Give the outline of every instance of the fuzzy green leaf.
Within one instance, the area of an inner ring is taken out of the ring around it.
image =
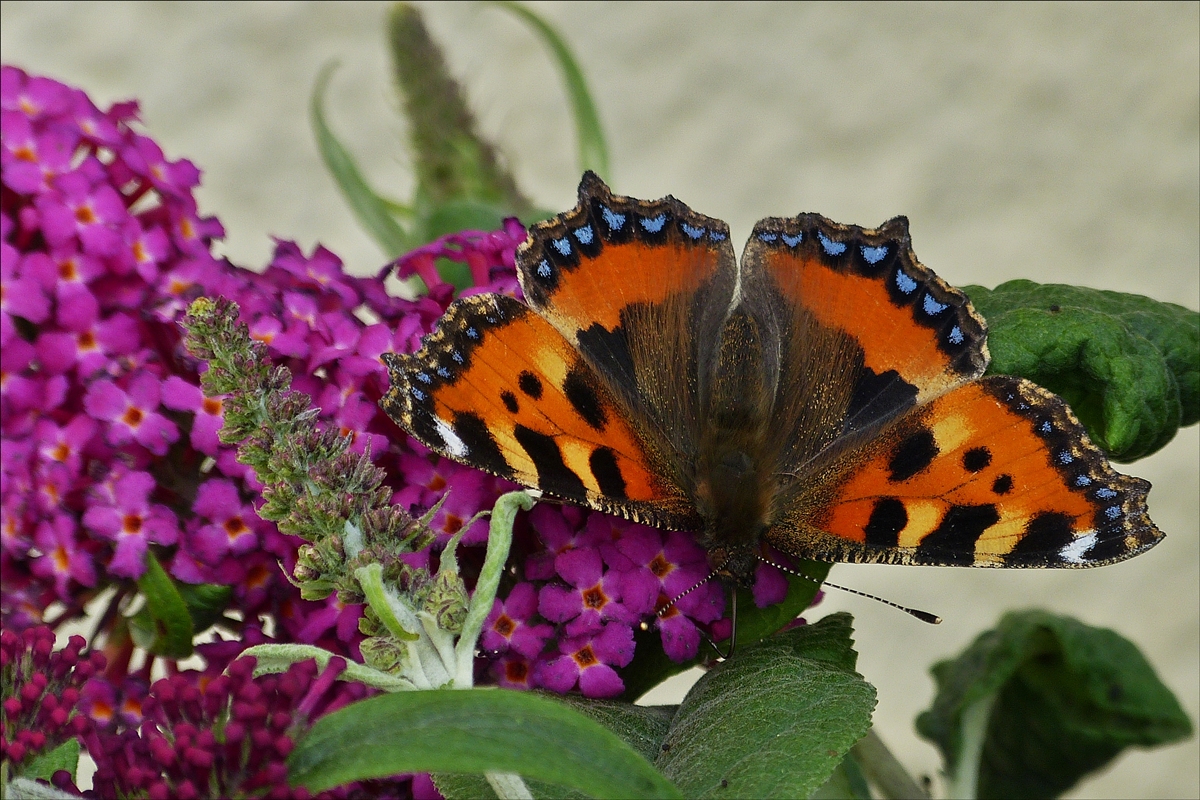
[[[353,157],[335,136],[326,121],[324,111],[324,94],[337,64],[327,64],[319,73],[310,101],[310,120],[322,159],[359,223],[375,241],[387,257],[394,258],[421,243],[412,241],[393,217],[389,203],[377,195],[363,176]]]
[[[854,744],[868,731],[876,692],[853,668],[857,657],[852,648],[850,615],[840,613],[766,639],[744,649],[706,674],[691,690],[674,717],[656,765],[689,797],[806,797],[825,784]]]
[[[58,770],[67,770],[74,781],[76,777],[80,753],[80,743],[78,739],[71,738],[50,751],[35,757],[21,772],[22,777],[33,780],[38,779],[49,781]]]
[[[617,735],[651,763],[656,758],[675,711],[675,707],[643,707],[615,701],[589,700],[573,695],[556,698],[596,721]],[[497,795],[483,775],[439,773],[434,775],[434,782],[447,800],[462,798],[491,798]],[[585,793],[565,789],[561,786],[543,781],[527,780],[526,784],[534,798],[565,800],[588,797]]]
[[[811,603],[820,587],[818,582],[788,575],[789,591],[785,600],[781,603],[760,609],[755,606],[751,592],[746,589],[738,589],[736,647],[740,648],[765,638],[795,620]],[[648,630],[635,630],[635,657],[628,666],[617,670],[626,686],[621,698],[630,701],[635,700],[668,678],[714,657],[716,653],[707,641],[701,640],[699,655],[691,660],[680,662],[673,661],[664,653],[659,632],[651,626]],[[831,565],[823,562],[802,562],[798,569],[818,581],[825,579]]]
[[[175,582],[165,571],[153,553],[147,551],[147,570],[138,581],[139,589],[145,600],[143,607],[129,619],[130,632],[137,645],[157,655],[173,659],[182,659],[192,655],[194,629],[189,609]]]
[[[582,71],[563,37],[543,18],[521,4],[504,0],[494,0],[494,4],[509,11],[530,26],[549,50],[562,75],[565,88],[570,101],[577,135],[579,173],[590,170],[610,181],[608,151],[599,116]]]
[[[407,772],[513,773],[584,792],[591,797],[680,797],[678,790],[617,735],[562,702],[537,694],[495,689],[404,692],[373,697],[319,719],[289,757],[290,781],[317,792],[346,782]]]
[[[932,670],[939,689],[932,706],[917,718],[917,731],[941,748],[948,772],[954,779],[978,774],[977,786],[961,788],[981,798],[1027,798],[1056,796],[1068,790],[1083,776],[1106,765],[1129,745],[1149,747],[1189,737],[1192,725],[1176,699],[1133,644],[1115,632],[1037,610],[1007,613],[997,628],[980,635],[956,660],[937,663]]]
[[[193,623],[193,630],[198,633],[202,633],[220,619],[232,596],[232,587],[212,584],[190,584],[179,582],[174,585],[186,604]]]
[[[1016,279],[991,290],[975,286],[962,287],[989,325],[988,343],[992,358],[988,373],[1026,377],[1065,398],[1096,443],[1115,460],[1128,462],[1149,455],[1164,446],[1181,426],[1200,421],[1200,313],[1142,296]]]
[[[852,750],[842,761],[830,776],[828,780],[810,796],[810,800],[871,800],[872,796],[862,768],[858,763]]]

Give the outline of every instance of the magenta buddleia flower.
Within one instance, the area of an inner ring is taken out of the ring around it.
[[[336,681],[346,665],[345,659],[335,658],[320,672],[312,661],[295,664],[284,673],[253,679],[254,659],[233,660],[223,674],[201,680],[201,672],[179,673],[154,683],[143,705],[141,725],[102,735],[92,730],[83,739],[97,766],[93,791],[99,797],[198,798],[210,797],[239,798],[261,797],[304,798],[314,796],[303,787],[288,788],[286,759],[298,738],[315,719],[366,695],[361,685]],[[359,786],[350,784],[315,797],[351,797]],[[406,788],[394,780],[387,789],[398,795]],[[373,796],[388,796],[389,791],[379,791]]]
[[[113,574],[132,578],[140,577],[145,568],[144,557],[149,543],[173,545],[178,537],[178,524],[174,513],[165,506],[150,502],[150,496],[156,485],[153,476],[146,472],[137,471],[120,474],[97,488],[94,492],[95,501],[83,515],[83,524],[91,531],[114,542],[117,547],[108,568]]]
[[[82,636],[72,636],[64,649],[54,650],[55,635],[47,626],[38,626],[18,634],[6,629],[0,634],[0,758],[11,771],[36,756],[49,752],[68,740],[84,734],[89,730],[89,719],[79,708],[83,688],[90,679],[104,668],[105,658],[98,651],[81,658],[86,643]]]
[[[634,641],[632,629],[627,625],[607,624],[587,635],[561,639],[558,644],[560,656],[535,663],[534,675],[537,685],[558,693],[565,693],[577,685],[584,696],[600,698],[617,696],[625,686],[613,667],[624,667],[633,659]]]
[[[484,291],[520,296],[514,266],[515,250],[526,239],[526,230],[516,218],[509,218],[504,221],[502,230],[491,232],[469,230],[447,235],[402,256],[394,264],[397,273],[402,279],[416,274],[423,280],[431,292],[446,285],[436,269],[436,259],[443,258],[468,265],[475,288],[464,291],[463,296]]]
[[[536,587],[530,583],[519,583],[512,588],[504,601],[497,599],[485,622],[479,645],[485,650],[501,653],[510,650],[527,658],[535,658],[542,650],[546,641],[554,631],[551,625],[531,623],[537,613],[538,603]]]
[[[126,390],[109,380],[96,381],[90,385],[84,403],[85,410],[95,419],[109,423],[106,437],[109,443],[117,446],[136,441],[155,455],[164,456],[168,446],[179,437],[178,427],[158,411],[161,400],[161,381],[149,372],[141,372],[132,377]]]

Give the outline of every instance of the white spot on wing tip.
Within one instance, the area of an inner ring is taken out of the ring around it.
[[[465,456],[469,449],[453,430],[450,425],[438,417],[434,417],[435,426],[439,435],[446,444],[447,449],[452,456],[460,458]]]
[[[1084,555],[1094,547],[1098,539],[1098,531],[1090,531],[1065,545],[1060,549],[1059,554],[1064,561],[1075,564],[1084,564]]]

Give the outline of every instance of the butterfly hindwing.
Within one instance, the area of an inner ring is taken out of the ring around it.
[[[680,490],[667,481],[661,459],[629,424],[623,406],[575,349],[545,320],[513,298],[501,295],[479,295],[455,301],[417,354],[385,354],[392,386],[381,402],[385,410],[420,441],[443,456],[544,491],[549,495],[662,527],[686,527],[697,522]]]
[[[939,565],[1010,567],[1086,567],[1122,560],[1155,545],[1162,535],[1148,518],[1145,501],[1149,483],[1114,472],[1062,399],[1026,380],[1001,376],[971,382],[915,409],[827,474],[817,493],[796,505],[792,514],[766,536],[785,552],[820,552],[836,560]]]

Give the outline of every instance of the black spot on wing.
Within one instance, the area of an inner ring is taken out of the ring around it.
[[[562,388],[567,399],[578,414],[594,429],[598,431],[603,431],[607,423],[607,415],[594,388],[587,372],[581,364],[577,364],[567,374]]]
[[[992,490],[995,494],[1002,495],[1006,494],[1012,490],[1013,484],[1013,480],[1011,475],[1006,473],[999,476],[993,481]]]
[[[1072,516],[1059,512],[1041,512],[1033,517],[1027,524],[1023,532],[1024,536],[1004,558],[1005,564],[1013,566],[1047,566],[1060,563],[1059,551],[1075,539]]]
[[[968,450],[963,454],[962,461],[964,469],[972,473],[976,473],[981,471],[991,464],[992,456],[990,450],[986,447],[976,447]]]
[[[899,534],[907,524],[908,516],[903,502],[895,498],[886,497],[877,500],[865,529],[865,543],[870,546],[889,547],[897,547]]]
[[[565,499],[578,500],[586,500],[586,490],[580,478],[568,468],[563,460],[561,451],[552,437],[538,432],[518,424],[514,430],[514,436],[530,457],[538,472],[538,487],[551,494]]]
[[[914,562],[919,563],[950,565],[970,565],[974,563],[974,551],[977,540],[986,530],[999,521],[999,514],[994,504],[978,505],[955,505],[948,510],[938,527],[921,540],[914,556]]]
[[[471,465],[503,477],[511,477],[512,470],[500,450],[482,418],[472,412],[458,412],[453,422],[453,430],[465,446],[469,455]]]
[[[519,410],[519,404],[514,394],[507,390],[501,391],[501,399],[506,409],[511,413],[516,414]]]
[[[518,377],[518,386],[523,393],[535,400],[541,399],[543,392],[543,386],[541,380],[534,373],[527,371],[522,371]]]
[[[909,479],[927,468],[938,455],[939,451],[932,431],[922,427],[905,437],[895,448],[889,461],[890,481],[899,482]]]
[[[589,458],[589,466],[602,494],[611,499],[626,499],[626,483],[620,471],[614,452],[609,447],[598,447],[591,454]]]

